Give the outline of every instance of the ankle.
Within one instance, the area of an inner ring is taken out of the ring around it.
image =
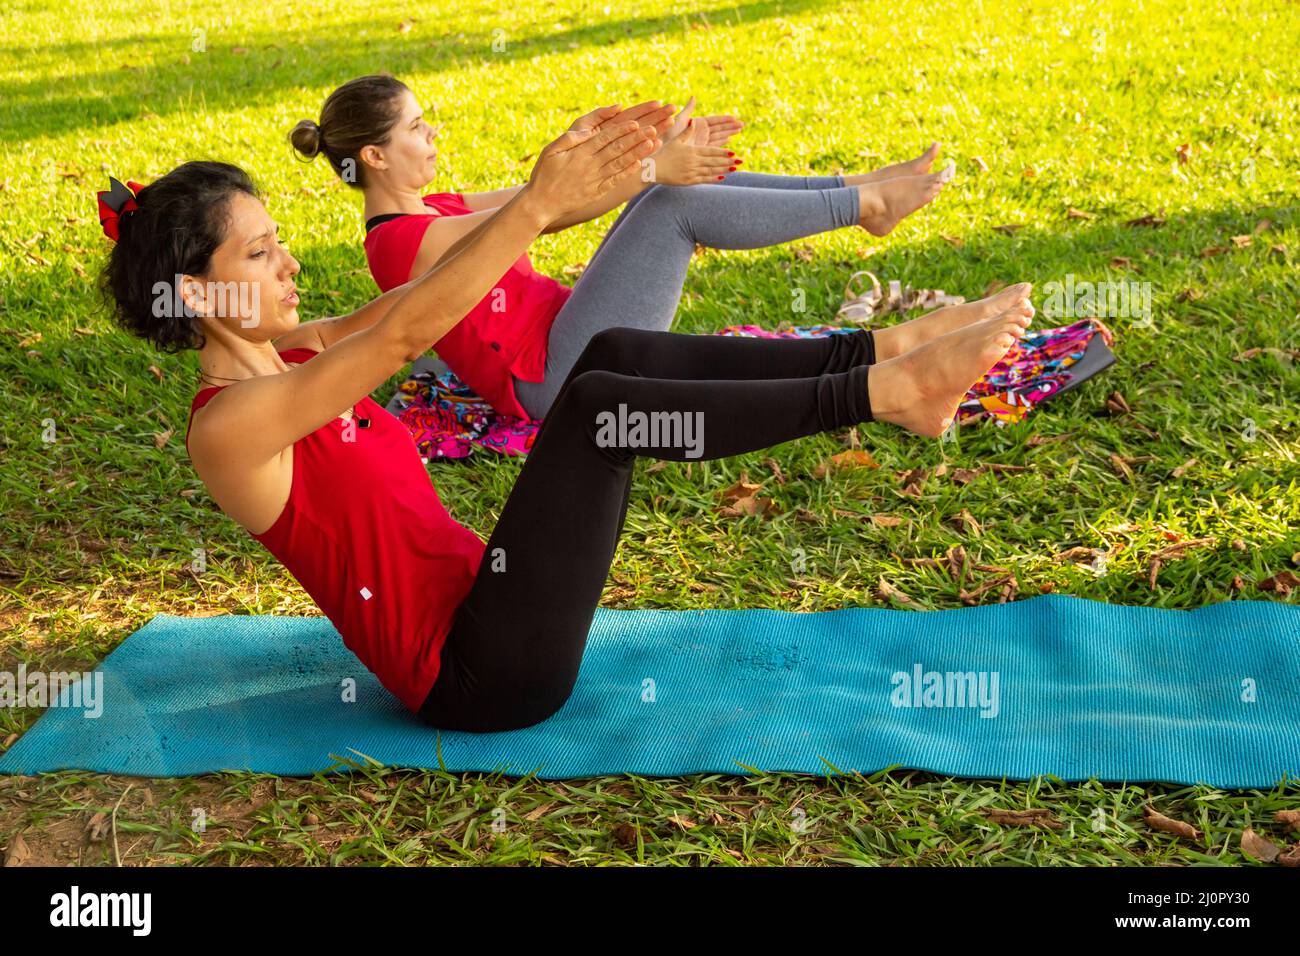
[[[906,396],[911,382],[902,357],[895,357],[871,366],[871,373],[867,380],[868,400],[874,420],[889,421],[905,409],[907,405]]]
[[[882,216],[886,211],[876,183],[869,183],[858,184],[859,200],[859,222]]]

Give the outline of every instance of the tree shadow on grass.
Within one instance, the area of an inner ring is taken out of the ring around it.
[[[0,142],[20,142],[42,135],[59,135],[69,131],[191,110],[200,102],[206,109],[251,108],[278,101],[289,91],[319,88],[326,91],[356,76],[377,72],[425,74],[482,62],[510,63],[679,30],[688,18],[681,14],[611,19],[559,31],[545,30],[538,22],[530,34],[505,36],[499,45],[495,28],[427,38],[396,31],[396,16],[391,33],[357,41],[356,32],[376,26],[371,19],[332,25],[326,33],[306,27],[297,32],[277,27],[226,34],[215,29],[204,40],[205,52],[195,52],[195,34],[183,31],[168,35],[71,42],[42,48],[72,62],[82,62],[92,51],[116,61],[117,66],[56,81],[41,79],[0,81]],[[778,16],[794,15],[829,5],[826,0],[755,0],[707,12],[708,23],[716,28]],[[0,54],[21,55],[26,47],[0,47]],[[573,104],[569,109],[583,111],[597,104]]]

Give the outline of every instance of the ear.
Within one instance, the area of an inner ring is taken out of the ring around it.
[[[373,145],[367,145],[362,147],[358,154],[361,163],[370,168],[380,170],[387,168],[387,162],[380,147]]]
[[[178,288],[180,296],[187,309],[196,316],[206,316],[208,305],[205,293],[205,284],[200,278],[188,275],[178,277]]]

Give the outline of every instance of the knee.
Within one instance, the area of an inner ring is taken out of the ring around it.
[[[617,327],[603,328],[594,334],[585,346],[577,364],[579,372],[591,370],[625,370],[636,353],[638,340],[643,330],[629,327]]]
[[[579,411],[582,415],[587,416],[607,407],[617,394],[618,374],[603,368],[598,368],[580,372],[574,377],[569,384],[564,397],[569,406]]]
[[[691,192],[695,187],[675,186],[660,183],[650,187],[637,203],[638,208],[644,207],[648,209],[665,209],[675,211],[680,209],[690,202]]]

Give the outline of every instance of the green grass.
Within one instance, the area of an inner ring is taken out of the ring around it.
[[[1118,366],[1014,428],[968,427],[955,443],[924,443],[882,426],[857,430],[882,467],[813,478],[815,465],[844,448],[849,434],[820,436],[736,459],[649,470],[642,462],[606,602],[614,607],[766,607],[806,610],[877,604],[881,577],[928,609],[961,606],[957,585],[943,572],[907,561],[962,544],[977,562],[1012,569],[1022,597],[1049,590],[1118,603],[1185,609],[1235,598],[1293,601],[1256,587],[1300,552],[1300,373],[1282,352],[1234,362],[1246,348],[1294,349],[1299,308],[1296,139],[1299,99],[1294,62],[1295,3],[1077,3],[740,2],[707,5],[537,6],[295,2],[292,15],[240,0],[137,13],[138,4],[109,0],[77,14],[45,0],[16,0],[0,26],[0,512],[0,668],[88,669],[156,613],[318,613],[287,573],[214,505],[190,467],[181,442],[197,366],[194,356],[161,356],[112,327],[91,285],[106,250],[93,199],[110,174],[146,182],[190,158],[239,162],[257,178],[302,269],[303,316],[337,315],[374,295],[361,247],[360,195],[340,187],[326,165],[294,162],[284,134],[344,79],[387,68],[409,83],[444,127],[437,189],[491,189],[525,180],[531,155],[579,114],[607,102],[697,97],[702,112],[735,112],[749,125],[732,144],[750,170],[795,173],[863,172],[941,140],[960,174],[938,201],[881,241],[847,230],[759,252],[707,252],[693,262],[675,328],[698,333],[732,323],[829,322],[853,269],[977,298],[992,281],[1128,278],[1152,283],[1154,320],[1149,329],[1116,319]],[[548,861],[569,863],[1240,864],[1239,834],[1247,825],[1287,843],[1273,811],[1298,805],[1294,781],[1263,793],[1152,785],[957,780],[919,773],[598,778],[565,782],[364,768],[305,780],[229,774],[161,782],[71,772],[0,781],[0,845],[20,834],[38,862],[391,863]],[[469,465],[433,464],[430,473],[454,517],[487,536],[521,464],[480,454]],[[538,241],[532,259],[551,275],[590,256],[614,215]],[[774,519],[720,517],[717,494],[748,470],[784,509]],[[932,474],[917,497],[900,494],[899,471],[992,462],[1028,468],[963,484]],[[988,821],[987,808],[1051,808],[1062,829],[1010,828]],[[1150,557],[1174,536],[1214,539],[1147,582]],[[1203,841],[1178,840],[1144,825],[1143,804],[1202,828]],[[1104,575],[1052,556],[1074,545],[1115,551]],[[0,711],[0,743],[29,729],[37,710]],[[1109,456],[1150,457],[1120,477]],[[1133,414],[1107,415],[1108,393],[1120,392]],[[196,547],[209,549],[207,573],[187,570]],[[1150,212],[1167,218],[1158,229],[1124,225]],[[188,829],[195,806],[209,818],[204,835]],[[806,290],[808,312],[791,312],[794,288]],[[896,527],[877,527],[872,514],[904,518]],[[1229,240],[1271,223],[1242,248]],[[967,508],[982,533],[953,520]],[[98,811],[110,830],[86,829]],[[811,569],[791,569],[800,548]]]

